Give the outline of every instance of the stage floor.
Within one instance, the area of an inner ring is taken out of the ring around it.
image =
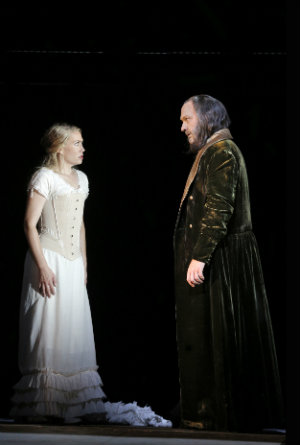
[[[11,445],[31,444],[48,445],[77,445],[93,444],[102,445],[231,445],[276,445],[285,443],[285,435],[272,433],[264,434],[246,434],[236,433],[214,432],[169,428],[136,427],[116,425],[67,425],[63,426],[49,425],[38,425],[6,424],[0,422],[0,444]]]

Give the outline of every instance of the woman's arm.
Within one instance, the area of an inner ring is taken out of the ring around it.
[[[40,217],[46,198],[36,191],[34,189],[29,195],[26,208],[24,222],[24,230],[30,249],[39,271],[40,276],[39,287],[41,290],[44,297],[51,297],[51,294],[55,294],[56,279],[53,271],[49,268],[44,256],[43,253],[38,233],[36,226]]]
[[[82,221],[82,223],[80,231],[80,243],[81,251],[83,258],[84,265],[85,271],[85,284],[87,284],[87,264],[86,245],[86,241],[85,228],[84,221]]]

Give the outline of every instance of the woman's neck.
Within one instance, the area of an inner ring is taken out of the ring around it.
[[[73,172],[72,167],[74,166],[64,163],[64,165],[60,165],[59,163],[56,169],[57,173],[67,176],[70,176]]]

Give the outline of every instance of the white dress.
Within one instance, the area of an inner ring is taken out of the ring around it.
[[[14,386],[13,405],[10,414],[12,418],[41,416],[62,418],[67,423],[87,415],[104,414],[108,422],[115,423],[125,423],[133,425],[145,425],[169,427],[173,424],[153,412],[150,407],[140,407],[134,402],[129,404],[108,402],[102,388],[102,383],[97,367],[92,321],[88,297],[84,279],[84,266],[80,248],[80,229],[82,222],[84,204],[89,192],[87,175],[76,169],[78,177],[78,188],[71,187],[58,173],[44,167],[36,172],[31,179],[28,189],[31,194],[34,189],[46,198],[39,224],[39,236],[44,255],[48,265],[55,274],[57,282],[55,293],[51,298],[43,297],[38,288],[39,274],[31,253],[27,252],[25,263],[20,308],[19,351],[19,367],[23,378]]]

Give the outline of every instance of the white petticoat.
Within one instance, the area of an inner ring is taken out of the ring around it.
[[[20,310],[19,368],[23,376],[14,387],[13,404],[10,414],[12,418],[27,416],[50,416],[67,419],[80,417],[91,414],[105,414],[107,421],[114,423],[122,423],[139,426],[156,426],[171,427],[172,423],[153,412],[150,407],[139,407],[135,402],[127,404],[120,402],[115,403],[105,402],[106,397],[103,391],[101,378],[97,371],[96,357],[92,322],[89,302],[84,279],[84,269],[82,257],[71,261],[56,253],[47,249],[42,249],[48,265],[56,275],[57,283],[54,296],[45,299],[38,290],[38,270],[29,250],[25,261]]]

